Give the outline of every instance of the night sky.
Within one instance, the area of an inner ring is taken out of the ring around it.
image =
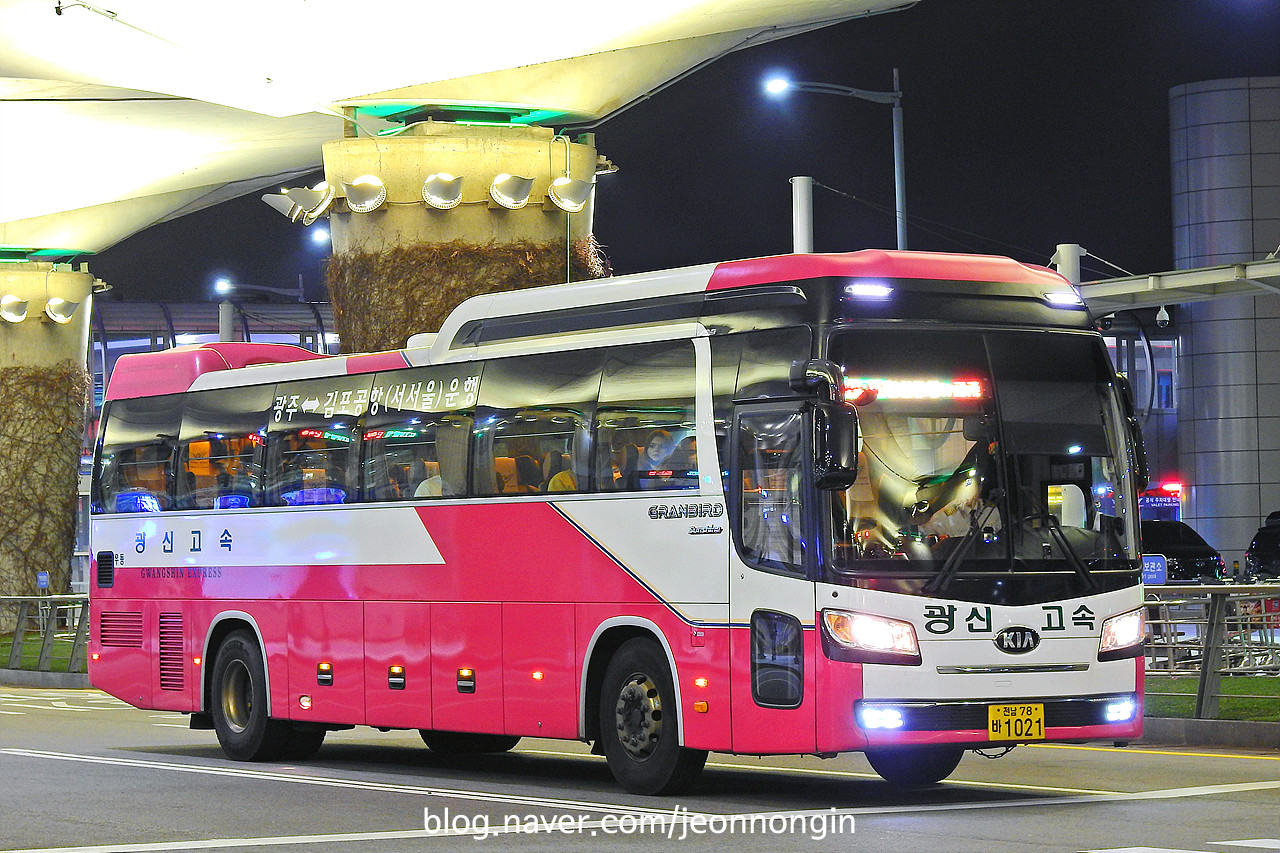
[[[844,251],[895,245],[890,107],[829,95],[793,94],[782,100],[763,94],[761,81],[774,70],[794,78],[878,90],[892,89],[892,68],[900,68],[905,124],[908,238],[911,249],[1007,254],[1025,262],[1047,263],[1058,242],[1074,242],[1134,274],[1172,269],[1168,89],[1183,83],[1232,77],[1280,75],[1280,0],[926,0],[906,11],[859,20],[731,54],[595,128],[597,148],[621,169],[598,180],[595,232],[617,274],[791,251],[789,176],[806,174],[846,195],[814,189],[815,250]],[[88,267],[126,301],[209,299],[211,281],[223,274],[245,283],[289,288],[303,275],[309,299],[324,300],[321,262],[328,249],[311,243],[310,231],[270,210],[255,194],[147,230],[100,254]],[[1085,280],[1121,274],[1088,258]]]

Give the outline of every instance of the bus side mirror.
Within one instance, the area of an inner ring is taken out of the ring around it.
[[[1131,384],[1126,376],[1117,373],[1116,384],[1120,391],[1125,415],[1125,425],[1128,435],[1133,465],[1136,491],[1141,491],[1148,486],[1150,479],[1149,468],[1143,435],[1136,416],[1136,408],[1133,389]]]
[[[813,466],[815,487],[821,490],[838,491],[849,488],[856,481],[858,470],[858,455],[860,443],[857,416],[855,409],[840,404],[823,402],[814,405],[813,416]]]
[[[811,360],[794,362],[791,366],[789,377],[790,390],[805,394],[816,394],[824,400],[832,402],[839,402],[842,386],[842,370],[834,363],[825,359],[809,359]]]

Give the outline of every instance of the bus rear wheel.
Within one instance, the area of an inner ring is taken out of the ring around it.
[[[517,745],[521,738],[517,736],[466,733],[423,729],[418,731],[423,741],[432,751],[444,754],[464,754],[497,753],[509,751]]]
[[[947,745],[943,746],[922,746],[866,750],[865,754],[872,767],[883,779],[901,787],[922,787],[934,784],[948,777],[958,765],[963,755],[964,747]]]
[[[617,781],[629,792],[646,795],[679,793],[691,787],[705,764],[707,751],[681,747],[678,742],[678,714],[672,677],[662,649],[651,640],[636,638],[624,643],[617,651],[607,667],[602,684],[599,707],[600,746]]]
[[[247,631],[236,631],[227,636],[219,648],[212,673],[211,714],[215,731],[222,750],[230,759],[242,761],[268,761],[280,758],[288,746],[291,729],[289,722],[268,718],[268,685],[261,651],[254,635]]]

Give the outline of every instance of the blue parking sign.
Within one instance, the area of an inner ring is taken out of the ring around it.
[[[36,574],[37,585],[38,589],[44,590],[49,588],[49,571],[38,571]]]
[[[1166,557],[1161,554],[1143,554],[1142,559],[1142,581],[1144,585],[1162,585],[1166,583],[1167,577],[1167,566]]]

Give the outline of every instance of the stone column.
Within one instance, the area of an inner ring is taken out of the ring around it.
[[[326,143],[323,152],[326,182],[339,193],[329,213],[334,252],[327,275],[336,323],[346,353],[403,347],[409,333],[435,331],[452,308],[472,295],[595,277],[605,274],[603,259],[591,238],[593,194],[579,212],[566,212],[549,201],[553,181],[564,178],[589,183],[594,181],[598,159],[592,135],[570,139],[547,128],[524,126],[478,126],[424,120],[392,136],[354,136]],[[385,185],[386,200],[369,214],[352,211],[342,187],[369,174]],[[490,185],[500,173],[531,179],[528,203],[518,209],[507,209],[490,198]],[[461,200],[451,209],[438,209],[423,201],[423,181],[441,173],[461,178]]]
[[[0,477],[0,594],[29,595],[37,593],[36,572],[49,571],[51,592],[68,592],[70,558],[73,550],[79,461],[85,422],[85,405],[89,386],[86,359],[94,278],[90,274],[48,263],[0,264],[0,296],[7,297],[7,317],[0,321]],[[76,304],[68,323],[57,323],[44,313],[51,298]],[[25,319],[16,316],[25,309]]]
[[[1243,562],[1243,553],[1268,512],[1280,509],[1280,294],[1215,300],[1184,306],[1179,334],[1178,439],[1180,464],[1188,485],[1184,518],[1224,555],[1229,570],[1234,559]],[[1170,91],[1175,267],[1183,269],[1261,259],[1280,245],[1280,77],[1210,81],[1175,87]]]

